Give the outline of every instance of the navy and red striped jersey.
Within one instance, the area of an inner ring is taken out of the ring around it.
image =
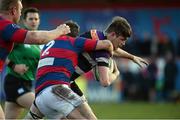
[[[70,83],[70,78],[75,69],[76,64],[77,66],[78,60],[78,54],[85,51],[91,51],[95,49],[97,42],[97,40],[92,40],[80,37],[76,38],[74,38],[67,36],[61,36],[58,38],[50,42],[43,47],[41,54],[37,72],[36,77],[36,87],[35,92],[36,90],[36,95],[42,90],[47,87],[52,85],[59,84],[65,84],[69,85]]]
[[[19,25],[14,24],[10,21],[5,19],[0,16],[0,71],[2,71],[2,68],[5,60],[8,54],[9,54],[13,47],[13,44],[14,42],[19,43],[23,43],[25,39],[27,31],[28,30],[22,29],[18,26]]]
[[[75,71],[72,75],[71,77],[71,81],[73,81],[81,75],[87,72],[88,72],[97,65],[100,66],[110,67],[109,66],[109,59],[111,56],[109,52],[105,50],[96,50],[98,51],[89,52],[85,52],[80,54],[78,58],[78,66],[76,66],[76,70]],[[94,29],[95,30],[93,30],[86,32],[80,36],[82,37],[99,40],[103,40],[107,39],[103,32],[99,31],[98,31]]]

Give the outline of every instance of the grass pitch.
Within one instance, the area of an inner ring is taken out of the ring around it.
[[[90,105],[96,115],[98,119],[110,119],[108,120],[117,119],[115,120],[122,119],[158,119],[156,120],[163,119],[169,119],[167,120],[174,119],[180,119],[180,102],[179,104],[167,103],[153,103],[135,102],[125,102],[121,103],[91,103]],[[25,115],[27,111],[25,111],[20,115],[20,119],[24,118]]]
[[[99,104],[92,103],[94,104],[90,104],[91,108],[92,108],[96,115],[99,119],[180,119],[180,104],[166,103],[117,103],[119,104],[114,103],[110,104],[111,103],[103,103]]]

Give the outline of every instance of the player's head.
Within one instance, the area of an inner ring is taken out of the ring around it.
[[[13,21],[11,22],[18,23],[19,19],[20,19],[21,13],[23,7],[22,4],[22,0],[0,0],[1,1],[0,4],[0,10],[2,13],[7,15],[11,17],[9,18]]]
[[[30,30],[37,30],[39,26],[40,22],[40,18],[39,11],[37,8],[30,7],[32,8],[26,8],[23,12],[23,17],[22,15],[23,19],[23,22],[25,27]]]
[[[132,32],[131,26],[130,25],[126,19],[122,17],[118,16],[117,16],[115,17],[114,17],[112,21],[108,26],[105,31],[106,35],[107,35],[107,39],[109,39],[112,43],[114,47],[114,49],[118,49],[116,48],[121,47],[124,45],[125,45],[125,41],[131,36]]]
[[[80,29],[79,25],[75,22],[71,20],[67,21],[64,23],[69,26],[71,31],[69,34],[66,35],[73,37],[77,37],[79,34]]]

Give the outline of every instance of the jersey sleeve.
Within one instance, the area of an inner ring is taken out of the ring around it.
[[[98,51],[94,51],[94,57],[96,61],[98,66],[104,66],[108,67],[109,65],[109,60],[111,56],[112,55],[108,54],[110,53],[104,50],[100,50]]]
[[[27,30],[20,28],[18,25],[14,24],[11,24],[7,25],[4,29],[2,33],[2,36],[4,40],[9,42],[12,41],[10,42],[23,43],[24,42],[27,32]]]
[[[79,37],[75,39],[75,44],[74,45],[79,49],[77,50],[84,52],[82,51],[86,51],[86,52],[95,50],[97,44],[97,40],[89,39],[81,37]]]

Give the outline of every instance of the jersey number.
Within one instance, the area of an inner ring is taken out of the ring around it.
[[[52,41],[47,44],[46,45],[47,48],[43,51],[42,56],[44,56],[49,54],[49,51],[48,51],[55,43],[55,41]]]

